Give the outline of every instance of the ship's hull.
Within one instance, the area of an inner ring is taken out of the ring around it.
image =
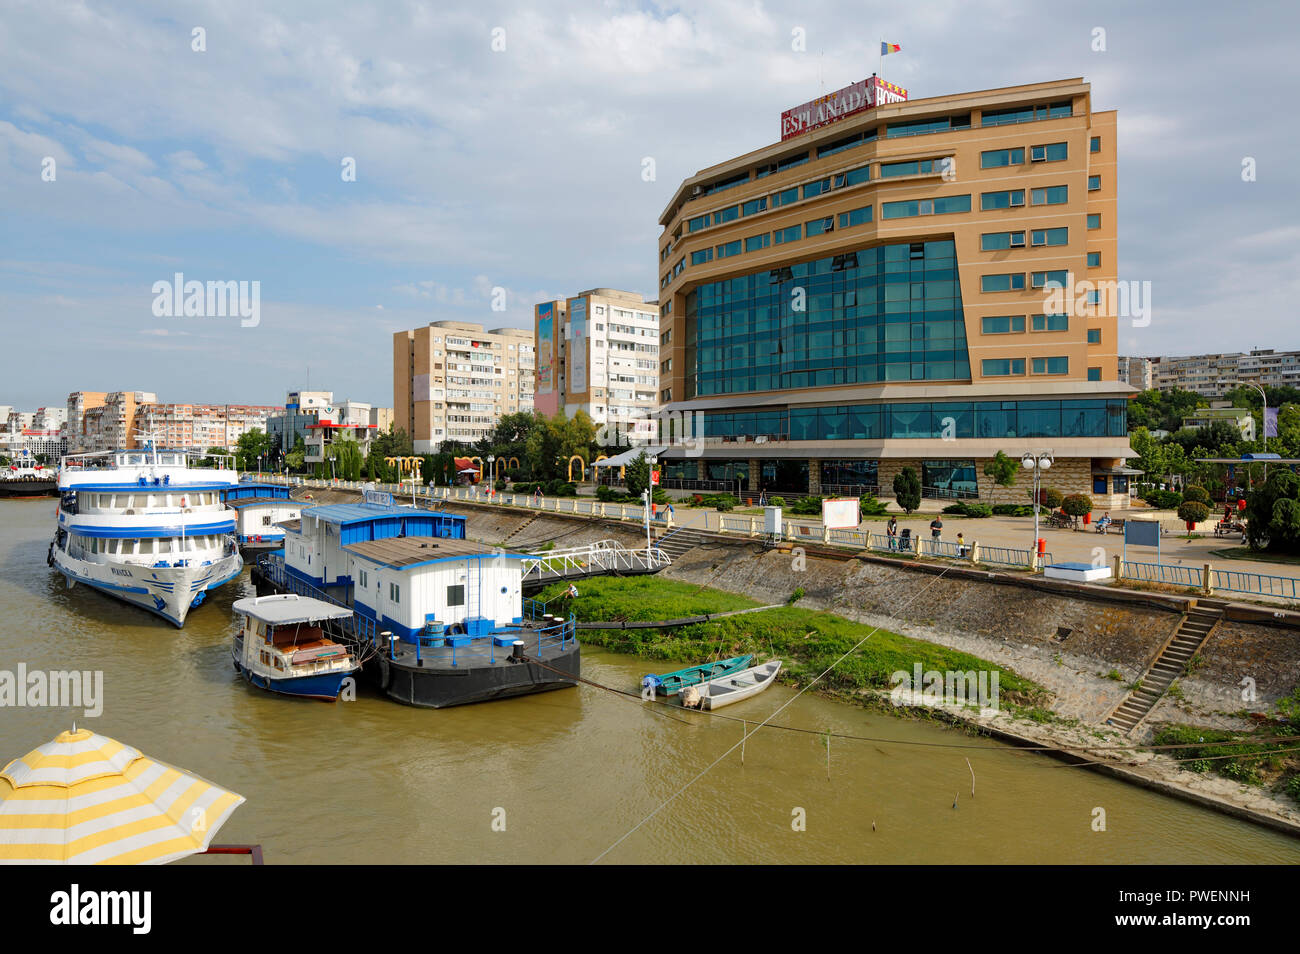
[[[190,610],[204,602],[210,592],[238,576],[243,567],[243,559],[236,553],[205,566],[189,567],[150,567],[132,564],[108,563],[94,563],[74,558],[53,546],[50,555],[52,566],[63,574],[69,586],[83,584],[122,601],[160,616],[179,628],[183,625]]]
[[[57,480],[52,479],[29,479],[7,480],[0,479],[0,498],[29,498],[49,496],[58,496]]]
[[[330,702],[337,701],[345,680],[353,674],[348,671],[343,671],[291,678],[273,678],[242,665],[236,659],[235,668],[250,684],[258,688],[284,695]]]

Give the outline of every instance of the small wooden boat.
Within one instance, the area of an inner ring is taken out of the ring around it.
[[[234,638],[233,655],[235,669],[253,685],[273,692],[328,701],[337,701],[345,679],[359,669],[359,663],[346,647],[328,638],[320,624],[325,621],[351,618],[352,609],[295,594],[282,594],[239,599],[232,608],[245,619]]]
[[[753,660],[751,654],[690,667],[663,675],[651,674],[645,676],[642,681],[643,687],[654,687],[656,694],[674,696],[684,688],[710,680],[740,672]]]
[[[781,667],[780,659],[771,661],[733,674],[710,680],[687,690],[682,696],[682,706],[711,711],[751,697],[769,687],[774,681]]]

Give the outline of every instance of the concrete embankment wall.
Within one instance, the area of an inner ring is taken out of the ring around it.
[[[1176,629],[1189,603],[1187,597],[1062,584],[1016,574],[902,565],[889,559],[764,549],[751,539],[716,539],[680,555],[665,577],[747,595],[765,604],[782,600],[802,586],[801,607],[819,609],[977,655],[1040,683],[1055,695],[1053,710],[1062,717],[1099,723],[1126,695]],[[1300,669],[1300,614],[1234,605],[1202,649],[1203,665],[1179,682],[1186,701],[1165,698],[1147,720],[1234,724],[1226,714],[1247,708],[1258,712],[1295,687]],[[631,547],[644,546],[643,532],[633,526],[578,517],[533,514],[468,504],[447,504],[444,509],[468,516],[472,538],[513,550],[534,551],[551,541],[559,549],[611,538]],[[1257,700],[1251,704],[1240,699],[1242,677],[1253,679]],[[316,492],[318,503],[356,499],[350,493]]]

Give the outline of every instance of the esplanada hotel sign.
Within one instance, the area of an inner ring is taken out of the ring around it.
[[[786,140],[882,104],[907,101],[907,90],[873,76],[783,112],[781,119],[781,140]]]

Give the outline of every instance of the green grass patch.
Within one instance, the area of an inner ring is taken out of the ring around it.
[[[969,654],[872,627],[825,612],[789,605],[781,607],[667,630],[591,630],[580,633],[580,641],[615,651],[667,662],[691,664],[719,656],[726,657],[751,653],[782,657],[786,662],[786,673],[799,684],[806,684],[836,661],[869,633],[873,633],[857,651],[834,667],[818,686],[851,694],[861,689],[892,689],[890,676],[899,670],[911,673],[918,662],[924,671],[999,671],[999,694],[1012,704],[1041,697],[1043,688],[1009,670]],[[653,577],[599,578],[580,582],[574,610],[579,620],[652,620],[719,612],[762,605],[746,597]],[[566,584],[554,584],[538,595],[544,600],[559,597]]]
[[[1293,733],[1273,727],[1267,727],[1249,732],[1238,732],[1186,725],[1167,725],[1156,730],[1153,735],[1153,745],[1189,744],[1190,748],[1167,751],[1170,756],[1184,761],[1183,766],[1191,771],[1213,773],[1247,784],[1260,786],[1277,781],[1297,768],[1295,753],[1282,750],[1294,747],[1294,743],[1261,742],[1257,739]]]

